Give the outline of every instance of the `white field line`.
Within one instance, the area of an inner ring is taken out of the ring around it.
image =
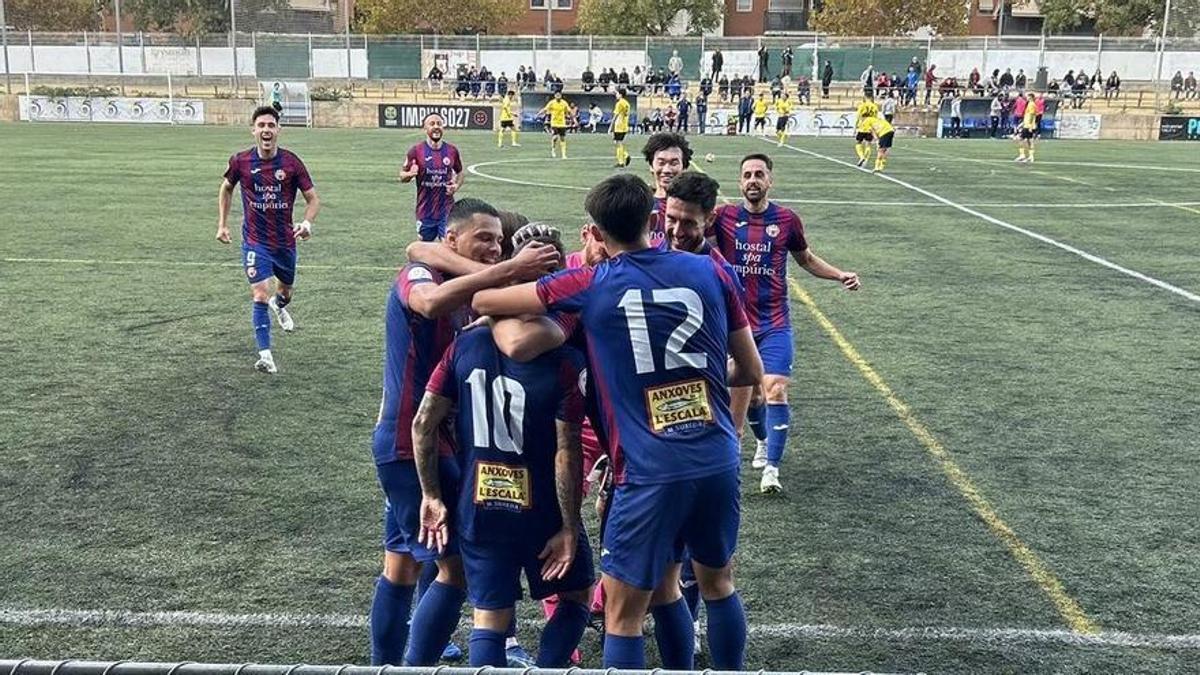
[[[863,626],[781,623],[752,625],[749,634],[764,638],[924,643],[952,642],[1002,646],[1025,644],[1040,644],[1084,648],[1123,647],[1180,650],[1200,650],[1200,634],[1143,634],[1109,631],[1088,635],[1065,630],[1011,628],[917,627],[880,628]],[[76,628],[133,628],[166,627],[348,629],[361,630],[368,626],[367,616],[347,614],[294,614],[272,613],[248,614],[185,611],[139,612],[118,610],[24,609],[0,608],[0,625],[25,627],[62,626]],[[533,621],[530,626],[540,626],[543,622]]]
[[[1109,168],[1127,170],[1137,170],[1188,173],[1200,173],[1200,169],[1181,167],[1146,165],[1133,165],[1109,163],[1059,161],[1053,160],[1047,161],[1039,160],[1034,163],[1052,166],[1063,166],[1097,168]],[[924,154],[941,157],[943,161],[958,162],[969,162],[1004,165],[1014,163],[1009,160],[976,158],[945,155],[921,149],[909,147],[905,150],[912,150]]]
[[[869,174],[888,181],[994,225],[1010,230],[1055,247],[1084,259],[1168,291],[1193,302],[1200,303],[1200,295],[1191,292],[1132,269],[1127,268],[1099,256],[1033,231],[1012,224],[953,201],[920,187],[881,172],[882,173]],[[782,146],[797,152],[837,164],[856,171],[863,171],[852,163],[809,150],[788,144]],[[773,142],[763,139],[769,143]]]

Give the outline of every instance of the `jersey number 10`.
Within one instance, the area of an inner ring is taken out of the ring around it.
[[[664,347],[663,360],[664,370],[688,367],[698,369],[707,368],[707,355],[703,353],[687,352],[682,351],[686,343],[704,323],[704,309],[702,300],[696,292],[687,288],[652,289],[650,305],[680,304],[686,309],[686,316],[669,336]],[[618,305],[625,313],[630,335],[630,339],[637,374],[653,373],[656,369],[646,316],[644,294],[641,289],[629,289],[622,296]]]
[[[526,393],[520,382],[504,376],[497,376],[491,383],[491,409],[495,427],[489,434],[487,373],[483,369],[475,368],[466,379],[471,389],[471,399],[474,447],[485,448],[493,445],[501,451],[521,454],[523,447],[523,428]]]

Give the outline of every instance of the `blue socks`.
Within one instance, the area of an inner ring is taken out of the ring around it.
[[[416,588],[416,603],[419,604],[425,593],[436,578],[438,573],[436,562],[430,561],[423,564]]]
[[[505,646],[506,636],[502,633],[486,629],[474,628],[471,632],[469,638],[469,662],[472,667],[484,666],[507,667],[507,659]]]
[[[645,670],[644,638],[641,636],[629,637],[606,634],[604,639],[603,650],[603,667],[627,670]]]
[[[577,648],[586,628],[589,616],[589,610],[585,605],[560,598],[557,608],[542,632],[536,663],[539,668],[564,668],[569,666],[571,653]]]
[[[767,428],[764,420],[766,405],[762,404],[754,405],[752,403],[748,409],[747,418],[748,423],[755,438],[760,441],[766,441],[768,437]]]
[[[371,653],[371,664],[375,666],[386,665],[400,665],[409,633],[408,622],[412,604],[414,587],[395,585],[381,575],[377,580],[375,591],[370,613]]]
[[[724,599],[713,601],[706,600],[705,605],[708,618],[707,637],[712,668],[716,670],[743,671],[747,634],[747,626],[744,608],[739,594],[735,592]]]
[[[655,606],[650,609],[655,621],[655,636],[659,651],[663,668],[669,670],[692,670],[694,663],[694,629],[692,615],[684,599],[680,598],[673,603]]]
[[[271,325],[267,302],[252,302],[252,324],[254,329],[257,347],[259,351],[270,349],[271,340],[270,335],[270,329]]]
[[[767,444],[767,460],[769,466],[778,467],[783,455],[786,446],[790,419],[790,410],[787,403],[770,403],[766,406]]]
[[[403,666],[431,666],[437,663],[461,618],[461,611],[466,595],[466,591],[447,584],[434,581],[421,599],[412,617],[409,639]]]

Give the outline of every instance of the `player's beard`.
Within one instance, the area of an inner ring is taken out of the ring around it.
[[[442,138],[443,134],[442,129],[435,129],[428,132],[427,136],[430,141],[434,143],[440,142]]]
[[[754,205],[760,205],[766,201],[767,197],[767,190],[764,188],[756,186],[748,186],[742,190],[742,194],[747,203]]]

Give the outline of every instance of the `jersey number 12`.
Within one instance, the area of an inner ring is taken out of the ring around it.
[[[702,300],[694,290],[686,288],[670,288],[651,290],[651,305],[681,304],[687,311],[683,321],[672,331],[665,344],[663,352],[663,365],[665,370],[687,367],[700,369],[707,368],[707,354],[683,351],[685,344],[704,323],[704,309]],[[653,373],[656,369],[646,315],[644,295],[642,289],[629,289],[622,296],[618,305],[625,313],[630,336],[630,340],[637,374]]]

